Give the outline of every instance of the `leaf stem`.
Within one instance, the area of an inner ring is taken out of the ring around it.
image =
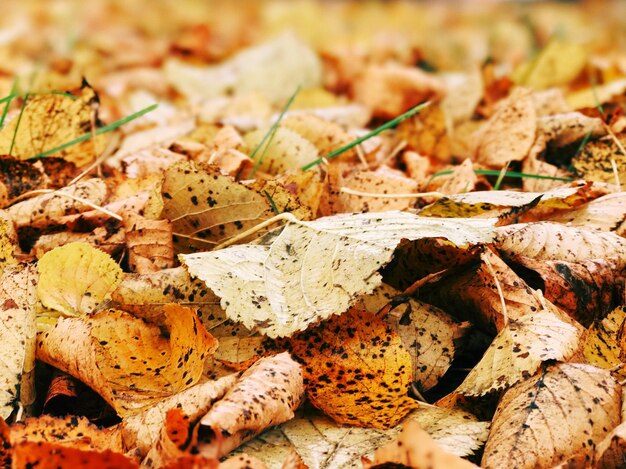
[[[544,179],[562,181],[566,182],[570,182],[574,180],[573,178],[550,176],[535,174],[523,173],[519,172],[507,171],[503,177],[525,178],[529,178]],[[499,176],[502,172],[499,170],[484,170],[478,169],[473,172],[478,175],[482,175]],[[430,179],[440,176],[452,174],[453,170],[443,170],[445,171],[440,171],[432,175]]]

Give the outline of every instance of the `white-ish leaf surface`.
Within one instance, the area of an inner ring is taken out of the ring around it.
[[[248,328],[258,327],[262,332],[271,337],[289,336],[313,323],[344,312],[359,295],[369,293],[382,282],[377,270],[389,262],[398,243],[403,239],[412,240],[429,237],[444,237],[458,245],[490,242],[494,229],[494,220],[448,219],[427,218],[401,212],[364,213],[362,214],[343,214],[308,222],[288,223],[271,245],[250,245],[234,246],[220,251],[181,255],[181,260],[192,275],[202,279],[219,297],[228,317],[241,322]]]

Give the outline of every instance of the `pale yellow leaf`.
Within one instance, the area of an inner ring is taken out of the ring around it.
[[[0,417],[6,420],[20,403],[26,406],[32,404],[35,395],[25,395],[29,392],[34,392],[34,377],[36,337],[35,307],[36,299],[36,274],[31,267],[23,266],[19,268],[8,268],[0,278],[0,340],[3,345],[0,349]]]
[[[314,323],[346,310],[359,295],[371,292],[382,280],[376,271],[390,261],[397,244],[403,239],[413,240],[426,237],[444,237],[458,245],[464,245],[490,241],[494,220],[446,220],[421,217],[401,212],[371,212],[364,214],[348,214],[322,218],[311,222],[289,222],[271,245],[249,245],[235,246],[214,252],[180,255],[181,260],[192,275],[201,279],[220,297],[227,316],[251,329],[255,327],[270,337],[287,336]]]
[[[85,243],[75,242],[55,249],[43,255],[38,263],[39,281],[37,287],[37,294],[44,306],[61,312],[66,315],[74,316],[93,312],[98,305],[106,299],[110,297],[112,292],[121,281],[122,271],[115,261],[107,254]]]
[[[514,74],[515,81],[523,85],[538,89],[544,89],[553,86],[566,85],[580,74],[586,64],[588,55],[585,47],[580,44],[557,39],[552,39],[545,47],[536,58],[517,69]]]
[[[595,446],[616,426],[620,423],[621,387],[611,376],[609,372],[589,365],[562,363],[550,367],[529,379],[519,383],[507,391],[501,399],[492,422],[491,431],[485,449],[481,466],[485,468],[515,467],[520,468],[551,467],[579,452],[591,455]]]
[[[626,312],[625,307],[618,307],[608,314],[602,321],[592,324],[587,335],[583,350],[584,356],[588,363],[604,369],[616,369],[616,371],[621,378],[626,378],[626,374],[624,370],[621,366],[622,362],[620,358],[621,349],[619,339],[623,327],[626,320]]]
[[[481,396],[487,393],[509,387],[520,381],[534,375],[544,361],[553,360],[565,361],[579,348],[580,331],[570,324],[562,321],[550,312],[541,311],[528,314],[516,320],[512,319],[498,334],[479,362],[469,373],[457,391],[468,396]]]
[[[570,226],[575,226],[587,229],[593,229],[603,231],[616,231],[626,219],[626,192],[618,192],[600,197],[572,210],[568,211],[555,213],[547,218],[547,221],[551,221],[560,223]]]

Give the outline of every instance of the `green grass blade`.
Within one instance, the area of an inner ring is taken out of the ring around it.
[[[136,119],[152,111],[158,107],[158,104],[154,104],[139,111],[110,124],[97,129],[95,135],[100,135],[104,133],[112,131],[131,121]],[[69,147],[83,142],[93,137],[94,132],[90,132],[75,139],[56,147],[43,152],[33,157],[33,158],[37,158],[51,155],[52,154],[57,153]]]
[[[7,97],[0,99],[0,103],[6,102],[2,115],[0,118],[0,129],[2,129],[12,101],[16,94],[18,80],[15,78],[12,85],[10,93]]]
[[[330,153],[302,167],[302,170],[307,170],[321,163],[322,161],[334,158],[382,132],[395,126],[404,120],[411,117],[419,112],[429,105],[430,101],[425,102],[417,105],[406,112],[391,120],[383,124],[365,135]]]
[[[24,98],[18,117],[16,122],[16,126],[14,131],[12,137],[10,148],[8,154],[11,155],[13,150],[17,135],[20,125],[23,114],[29,97],[29,94],[27,93]]]
[[[275,214],[279,216],[280,212],[278,208],[275,203],[275,202],[271,196],[268,192],[264,190],[263,192],[266,197],[267,198],[270,205]]]
[[[250,155],[250,159],[254,159],[257,153],[267,140],[267,143],[263,151],[259,158],[256,162],[251,172],[250,176],[253,177],[261,164],[265,155],[266,151],[274,137],[279,125],[288,109],[289,109],[300,90],[300,86],[299,85],[290,97],[276,120],[262,139],[253,150]]]

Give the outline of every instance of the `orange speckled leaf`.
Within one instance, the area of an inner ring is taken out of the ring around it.
[[[387,429],[397,424],[411,410],[417,408],[417,403],[406,396],[412,380],[411,372],[412,368],[411,358],[407,350],[403,348],[400,336],[387,324],[373,314],[352,309],[340,316],[335,316],[320,326],[301,333],[291,339],[292,353],[303,364],[308,398],[314,405],[338,422],[359,426]]]
[[[130,469],[139,468],[138,464],[121,454],[108,451],[101,452],[91,451],[84,451],[44,442],[22,442],[13,449],[13,468],[18,469],[27,468],[50,469],[65,468],[82,469]]]

